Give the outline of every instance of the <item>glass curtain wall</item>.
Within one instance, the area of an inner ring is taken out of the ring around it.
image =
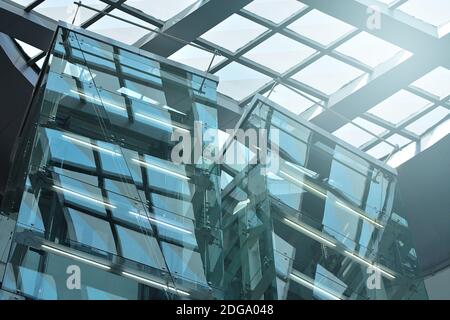
[[[228,298],[261,299],[379,299],[426,298],[425,290],[418,276],[417,258],[414,253],[406,222],[399,215],[392,212],[396,181],[395,171],[317,128],[263,97],[259,96],[254,99],[238,126],[246,134],[246,139],[239,139],[237,133],[229,139],[224,151],[223,175],[227,176],[229,182],[224,184],[222,194],[224,240],[225,286],[231,288],[226,293]],[[256,134],[257,140],[251,141],[252,132],[265,132],[266,137]],[[271,161],[264,166],[263,157]],[[239,159],[233,154],[242,154]]]
[[[200,134],[205,136],[200,148],[216,143],[208,140],[206,133],[217,129],[216,88],[217,82],[214,78],[110,41],[105,38],[95,38],[88,32],[61,26],[57,31],[21,134],[20,147],[16,153],[14,169],[9,182],[2,213],[17,220],[14,237],[2,283],[2,289],[36,299],[205,299],[220,298],[223,274],[219,167],[213,163],[201,160],[193,164],[177,165],[171,161],[171,151],[179,141],[172,141],[175,130],[193,137],[194,123],[200,123]],[[75,280],[68,278],[76,272],[81,276],[79,289]]]

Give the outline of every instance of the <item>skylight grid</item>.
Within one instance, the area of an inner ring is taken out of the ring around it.
[[[401,90],[380,103],[368,111],[368,113],[373,115],[390,123],[397,126],[414,115],[432,106],[432,102],[416,95],[405,90]]]
[[[46,0],[33,9],[33,11],[37,12],[54,20],[57,21],[61,20],[65,22],[72,23],[78,26],[80,25],[97,14],[97,12],[83,7],[79,7],[75,4],[73,0]],[[106,7],[105,3],[99,0],[86,0],[82,2],[83,4],[94,8],[98,10],[102,10]]]
[[[253,13],[257,15],[274,23],[279,24],[300,11],[306,8],[306,5],[296,0],[253,0],[251,3],[244,7],[244,9]]]
[[[235,52],[268,30],[268,29],[261,25],[243,17],[237,14],[233,14],[233,15],[212,28],[201,36],[201,38],[215,44],[232,52]]]

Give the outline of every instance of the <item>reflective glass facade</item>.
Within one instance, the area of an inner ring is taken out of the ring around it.
[[[237,126],[244,130],[252,129],[267,134],[259,136],[256,148],[249,140],[242,145],[232,137],[225,145],[225,155],[234,147],[239,148],[240,161],[233,163],[203,159],[184,165],[172,162],[172,152],[179,141],[172,140],[174,132],[190,134],[192,154],[218,148],[217,78],[79,30],[59,26],[23,127],[1,213],[17,222],[2,281],[2,290],[33,299],[401,299],[427,298],[421,281],[417,280],[417,261],[404,219],[392,211],[396,182],[396,172],[297,117],[259,95],[253,101]],[[267,148],[258,153],[277,163],[276,167],[264,167],[251,161],[263,140],[268,142]],[[74,291],[70,273],[79,270],[81,288]],[[375,272],[375,291],[368,287],[368,266]]]
[[[254,100],[247,114],[242,117],[239,127],[245,131],[266,129],[268,137],[267,157],[272,161],[269,166],[263,166],[260,161],[251,161],[261,155],[251,142],[234,137],[228,145],[225,154],[241,149],[245,154],[239,164],[223,165],[223,171],[228,177],[228,183],[224,188],[222,200],[225,256],[225,279],[230,283],[229,298],[264,299],[425,299],[426,294],[423,284],[418,278],[419,272],[417,259],[408,230],[407,222],[392,210],[396,184],[396,173],[380,162],[375,161],[344,142],[339,142],[330,135],[259,95]]]
[[[22,133],[22,139],[3,205],[3,213],[17,220],[14,236],[2,285],[4,290],[16,292],[28,298],[47,299],[135,299],[212,298],[221,291],[210,289],[219,286],[223,272],[220,215],[219,171],[215,164],[177,166],[169,161],[172,148],[178,142],[170,140],[173,131],[192,132],[194,122],[202,123],[201,132],[217,129],[216,92],[217,81],[213,78],[178,67],[168,61],[117,46],[106,39],[99,40],[63,27],[59,27],[43,74]],[[81,273],[81,290],[69,290],[66,281],[69,265],[79,266]],[[205,139],[204,144],[214,143]]]

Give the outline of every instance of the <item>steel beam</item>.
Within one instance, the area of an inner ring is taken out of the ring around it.
[[[220,0],[203,0],[189,7],[165,23],[161,30],[164,33],[181,39],[189,42],[193,41],[206,32],[251,2],[253,0],[230,0],[226,1]],[[159,34],[154,34],[150,33],[136,43],[140,48],[165,57],[169,56],[182,48],[184,44]]]
[[[43,51],[47,51],[51,41],[54,32],[57,26],[56,22],[42,15],[32,12],[28,12],[16,5],[1,0],[0,5],[0,32],[4,33],[13,38],[15,38],[25,42]]]

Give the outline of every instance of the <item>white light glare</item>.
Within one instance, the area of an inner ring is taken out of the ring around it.
[[[179,130],[185,132],[190,133],[190,131],[186,129],[172,124],[155,118],[150,116],[139,113],[135,113],[136,116],[143,118],[152,122],[157,123],[164,126]]]
[[[380,228],[384,228],[382,227],[384,226],[374,220],[371,219],[355,210],[346,205],[339,201],[336,201],[336,204],[339,206],[356,215]]]
[[[100,147],[90,143],[77,139],[66,135],[62,135],[63,138],[71,141],[77,144],[78,144],[89,147],[95,150],[102,151],[110,154],[114,156],[121,156],[121,154],[105,148]]]
[[[144,215],[137,213],[138,212],[129,211],[129,213],[140,218],[146,219],[154,223],[162,225],[179,231],[182,232],[189,234],[192,234],[192,232],[188,230],[181,228],[165,222],[155,219],[151,217],[148,217]]]
[[[345,254],[361,263],[378,271],[387,277],[391,279],[395,279],[395,276],[377,266],[355,254],[350,252],[346,250],[344,250]]]
[[[292,273],[290,275],[291,279],[300,284],[312,290],[315,290],[326,296],[332,300],[342,300],[342,299],[334,294],[315,285],[309,281],[306,280]]]
[[[132,158],[134,159],[131,160],[141,165],[154,169],[158,171],[163,172],[176,177],[186,180],[190,180],[190,178],[185,176],[185,175],[180,174],[152,164],[136,159]]]
[[[298,230],[308,236],[322,243],[332,247],[336,247],[336,244],[335,244],[328,240],[324,237],[319,234],[318,233],[308,229],[286,218],[283,218],[283,221],[287,224]]]
[[[76,192],[63,188],[59,186],[53,185],[53,188],[57,189],[57,190],[65,192],[77,197],[91,201],[97,203],[102,204],[108,207],[115,209],[117,207],[115,206],[110,204],[93,198]]]
[[[96,262],[67,252],[50,246],[45,245],[41,245],[42,248],[48,251],[50,251],[57,254],[65,256],[84,262],[95,266],[106,270],[110,270],[111,269],[109,266],[102,264]]]

